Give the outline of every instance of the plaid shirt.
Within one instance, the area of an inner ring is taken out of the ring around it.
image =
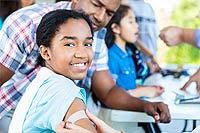
[[[58,9],[71,9],[71,2],[60,2],[55,4],[36,4],[19,10],[14,13],[7,18],[0,32],[0,63],[11,70],[15,73],[11,78],[11,79],[6,82],[1,86],[0,91],[0,118],[2,118],[6,113],[15,108],[26,88],[35,77],[38,70],[41,67],[37,65],[36,61],[39,54],[38,47],[36,43],[36,30],[39,23],[43,16],[50,11]],[[104,70],[108,70],[107,61],[107,49],[104,40],[104,38],[106,31],[103,27],[100,31],[94,34],[94,42],[93,46],[94,54],[94,59],[92,65],[89,70],[87,76],[83,81],[78,84],[82,86],[87,86],[89,89],[91,84],[90,79],[94,71]]]

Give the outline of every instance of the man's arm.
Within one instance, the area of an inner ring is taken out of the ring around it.
[[[92,78],[92,85],[93,91],[100,100],[107,106],[111,108],[117,109],[134,111],[145,112],[150,115],[153,116],[156,121],[165,122],[169,122],[170,120],[170,116],[168,108],[164,103],[153,103],[141,100],[137,98],[133,97],[125,91],[117,86],[115,84],[110,74],[107,70],[103,70],[105,71],[95,71]]]
[[[144,104],[143,103],[143,101],[133,97],[124,90],[116,86],[115,83],[107,70],[103,71],[95,71],[93,76],[92,79],[92,87],[94,92],[99,99],[107,106],[111,108],[128,110],[137,111],[135,110],[142,112],[144,111],[143,107],[138,105]],[[130,105],[134,104],[133,105],[135,106],[128,106]],[[116,100],[117,97],[117,102]]]
[[[187,43],[195,47],[196,47],[195,33],[195,29],[183,28],[175,26],[168,26],[170,27],[165,27],[165,28],[161,30],[160,35],[159,35],[162,40],[169,46],[173,46],[177,45],[181,43]]]
[[[9,69],[0,63],[0,86],[8,80],[14,75],[14,72]]]

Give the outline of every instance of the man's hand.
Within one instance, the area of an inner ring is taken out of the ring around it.
[[[190,78],[186,83],[181,89],[182,90],[184,90],[185,91],[188,86],[193,82],[196,82],[197,88],[198,93],[200,94],[200,68],[195,74],[190,77]]]
[[[149,115],[153,117],[155,120],[155,122],[168,123],[171,121],[171,117],[169,112],[168,105],[165,104],[161,102],[147,102],[146,104],[145,102],[144,111],[145,112]]]
[[[184,41],[183,37],[182,37],[184,33],[183,34],[184,30],[182,28],[174,26],[168,26],[170,27],[166,27],[161,30],[160,33],[159,37],[169,46],[174,46],[183,42],[184,42]]]

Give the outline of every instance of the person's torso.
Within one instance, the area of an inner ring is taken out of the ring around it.
[[[61,75],[55,73],[49,69],[44,67],[42,68],[41,68],[36,77],[33,81],[28,87],[17,107],[12,121],[17,122],[20,120],[22,121],[23,132],[55,132],[55,128],[58,123],[63,120],[64,117],[68,109],[76,97],[81,99],[85,102],[86,97],[84,89],[82,89],[76,86],[73,81]],[[18,127],[17,126],[14,130],[18,131]],[[13,127],[13,122],[12,125]]]
[[[129,48],[127,48],[127,52],[126,53],[119,48],[115,43],[109,50],[108,54],[109,56],[109,62],[108,60],[109,69],[111,72],[113,77],[116,81],[117,85],[126,89],[127,90],[133,89],[136,88],[136,78],[135,65],[132,58],[132,54]],[[111,68],[109,64],[110,64],[111,61],[113,65],[114,64],[117,65]],[[118,73],[113,73],[113,72],[117,72]],[[119,70],[114,70],[116,69],[118,69]],[[112,68],[113,70],[111,70]]]

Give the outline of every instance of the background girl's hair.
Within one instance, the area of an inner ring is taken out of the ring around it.
[[[37,29],[36,34],[36,42],[39,48],[41,46],[39,45],[44,45],[46,47],[50,47],[51,43],[51,42],[53,38],[57,33],[59,31],[59,27],[63,24],[69,19],[73,18],[74,19],[81,19],[85,20],[88,24],[90,28],[92,34],[93,36],[93,31],[91,23],[88,17],[89,16],[84,15],[83,13],[79,13],[71,10],[60,9],[58,10],[52,11],[46,14],[42,19]],[[44,66],[44,59],[43,59],[40,54],[38,58],[38,63],[43,66]]]
[[[112,19],[111,19],[106,27],[107,28],[107,32],[105,37],[105,41],[108,48],[110,48],[113,44],[115,40],[115,36],[113,32],[111,27],[113,23],[118,24],[119,26],[121,19],[129,12],[127,11],[132,9],[128,6],[126,5],[120,5],[120,6],[113,16]]]

